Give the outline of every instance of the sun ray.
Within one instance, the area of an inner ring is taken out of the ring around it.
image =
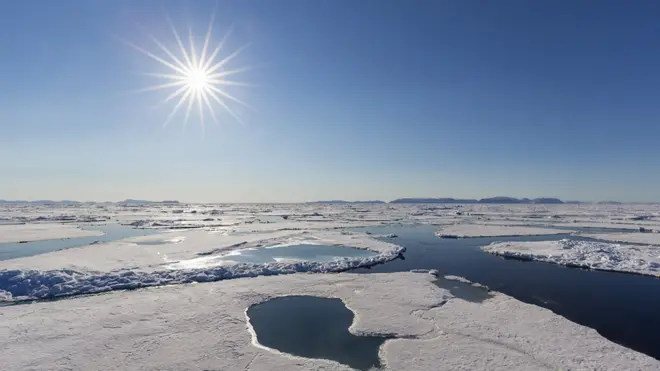
[[[159,62],[164,65],[180,73],[185,74],[188,72],[180,68],[168,62],[148,51],[128,41],[123,40],[123,42],[140,52]]]
[[[247,71],[251,70],[255,67],[246,66],[248,67],[244,67],[231,70],[226,70],[218,73],[210,74],[208,76],[209,78],[214,79],[220,78]]]
[[[220,61],[218,63],[211,67],[206,70],[208,74],[210,74],[217,70],[240,54],[241,52],[247,48],[250,44],[245,45],[234,52]]]
[[[219,89],[212,85],[208,85],[208,88],[217,93],[229,99],[246,107],[247,108],[254,109],[246,103],[220,89]]]
[[[183,131],[185,131],[185,129],[189,120],[190,114],[192,110],[192,106],[194,105],[195,99],[195,93],[191,89],[191,93],[188,98],[188,105],[187,107],[185,116],[184,121]]]
[[[215,8],[212,14],[205,37],[200,57],[199,64],[200,68],[205,69],[203,66],[205,66],[205,60],[208,47],[209,44],[212,31],[215,18]],[[217,4],[216,2],[216,6],[217,8]]]
[[[251,87],[255,87],[257,86],[253,84],[234,81],[221,79],[212,79],[211,77],[208,81],[215,84],[219,85],[232,86]]]
[[[199,67],[197,63],[197,57],[195,48],[194,43],[194,37],[193,32],[191,26],[188,30],[188,35],[190,47],[190,54],[192,62],[192,67],[198,71]]]
[[[160,85],[152,86],[141,89],[134,91],[135,93],[139,93],[153,91],[174,87],[187,84],[188,82],[184,80],[181,80]]]
[[[197,91],[197,94],[196,101],[198,105],[199,114],[200,118],[200,124],[203,132],[205,128],[204,115],[204,113],[202,99],[201,94],[202,96],[202,91],[201,89]]]
[[[189,90],[189,87],[187,85],[181,87],[177,90],[172,93],[161,102],[161,104],[164,104],[168,102],[173,99],[182,94],[186,94],[184,93]]]
[[[233,26],[229,28],[229,29],[225,34],[218,45],[214,50],[213,52],[206,62],[203,67],[204,70],[208,70],[211,64],[215,59],[219,52],[222,48],[224,45],[226,41],[233,31]]]
[[[219,104],[234,118],[241,123],[243,123],[242,119],[229,107],[226,104],[226,103],[221,100],[212,90],[208,89],[207,91],[212,98]]]
[[[181,68],[185,71],[187,72],[189,70],[187,65],[184,63],[173,53],[159,40],[154,36],[152,34],[148,33],[148,37],[163,51]],[[143,25],[139,25],[140,27],[144,29]]]
[[[163,127],[166,127],[173,118],[183,104],[187,99],[191,92],[192,91],[188,89],[184,95],[182,95],[179,101],[175,107],[173,109],[167,119],[163,125]]]
[[[202,94],[202,97],[207,107],[214,122],[218,125],[219,125],[219,123],[217,119],[213,108],[210,102],[207,94]]]
[[[162,101],[157,104],[150,109],[154,110],[158,108],[159,108],[178,96],[183,94],[190,88],[186,85],[184,85],[172,93]]]
[[[187,80],[187,76],[181,75],[168,74],[156,73],[137,73],[143,76],[156,77],[173,80]]]
[[[193,65],[192,64],[189,56],[174,25],[172,21],[168,15],[167,19],[171,29],[174,35],[181,52],[185,60],[189,67]]]

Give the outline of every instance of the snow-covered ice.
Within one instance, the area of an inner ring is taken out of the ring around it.
[[[616,370],[660,370],[660,361],[636,353],[604,339],[594,330],[573,323],[549,310],[521,302],[501,293],[491,292],[492,297],[480,303],[451,299],[445,304],[420,313],[419,317],[433,322],[437,330],[434,335],[420,339],[394,339],[386,342],[381,350],[388,370]]]
[[[575,324],[551,312],[500,294],[480,304],[466,302],[433,285],[429,274],[405,273],[360,275],[344,273],[329,275],[299,275],[251,278],[204,284],[171,286],[85,297],[69,300],[36,303],[29,306],[12,306],[3,308],[0,318],[0,346],[3,350],[3,371],[75,369],[104,370],[296,370],[350,370],[347,366],[328,360],[303,358],[277,352],[259,345],[245,313],[248,307],[278,296],[299,295],[339,298],[356,314],[349,331],[357,335],[390,335],[396,338],[385,342],[381,349],[381,357],[388,370],[417,370],[494,369],[509,366],[514,369],[543,369],[660,370],[660,362],[604,339],[593,330]]]
[[[452,281],[455,281],[468,284],[472,284],[472,282],[471,281],[466,279],[463,277],[452,275],[446,275],[445,274],[444,279]]]
[[[28,224],[0,224],[0,243],[26,242],[44,240],[96,236],[101,236],[103,232],[96,230],[84,230],[73,224],[53,223],[32,223]]]
[[[660,233],[648,232],[643,233],[641,232],[634,232],[630,233],[610,233],[588,234],[583,234],[583,236],[595,239],[607,241],[627,243],[644,244],[652,245],[656,245],[660,246]]]
[[[533,260],[569,266],[593,269],[617,271],[655,276],[660,276],[660,247],[647,246],[625,245],[593,241],[574,241],[565,239],[556,241],[506,242],[494,243],[481,248],[489,253],[506,257],[528,260]]]
[[[570,230],[566,230],[543,228],[520,226],[494,225],[470,224],[455,224],[442,226],[436,233],[437,236],[443,238],[458,238],[481,237],[499,237],[522,236],[540,235],[567,234],[573,232]]]

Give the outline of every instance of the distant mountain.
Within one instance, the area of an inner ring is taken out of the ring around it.
[[[581,204],[585,202],[575,200],[571,200],[569,201],[564,201],[565,204]]]
[[[441,198],[402,198],[391,201],[390,203],[396,204],[415,203],[426,203],[430,204],[434,203],[457,204],[471,204],[475,203],[490,204],[518,204],[522,203],[529,204],[527,203],[538,204],[562,204],[563,202],[556,198],[537,198],[533,199],[525,198],[520,199],[511,197],[497,196],[499,197],[485,198],[480,200],[472,199]]]
[[[480,203],[497,204],[511,204],[526,203],[530,200],[527,199],[526,201],[511,197],[499,196],[496,197],[479,199],[481,200],[477,201]]]
[[[620,205],[623,203],[616,201],[601,201],[597,203],[599,204],[606,205]]]
[[[126,200],[118,202],[120,204],[150,204],[154,202],[152,201],[144,200],[126,199]]]
[[[378,200],[356,201],[334,200],[323,200],[319,201],[313,201],[309,203],[318,204],[379,204],[384,203],[386,202]]]
[[[28,204],[26,203],[32,204],[47,205],[70,204],[81,204],[83,203],[79,201],[65,200],[58,201],[50,200],[36,200],[32,201],[22,200],[0,200],[0,204],[9,204],[7,203],[15,204]]]
[[[409,203],[439,203],[460,204],[473,203],[477,203],[477,199],[465,199],[443,198],[400,198],[389,202],[396,204]]]
[[[179,201],[173,200],[156,201],[142,200],[130,199],[126,199],[126,200],[118,202],[117,201],[118,204],[131,205],[138,205],[157,204],[179,204]]]
[[[563,204],[564,202],[559,199],[555,198],[536,198],[530,201],[535,204]]]
[[[30,201],[30,203],[35,204],[55,204],[58,202],[51,200],[33,200],[35,201]]]
[[[559,199],[555,198],[551,198],[545,197],[532,199],[526,198],[519,199],[511,197],[497,196],[499,197],[486,198],[479,200],[479,203],[502,204],[518,204],[522,203],[527,204],[527,203],[538,204],[563,204],[564,202]]]

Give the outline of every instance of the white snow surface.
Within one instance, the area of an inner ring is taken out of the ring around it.
[[[180,243],[162,245],[169,253],[161,253],[157,250],[147,254],[152,245],[141,246],[126,242],[69,249],[46,254],[0,262],[0,294],[11,296],[14,300],[39,299],[154,286],[199,282],[208,282],[234,278],[307,272],[312,273],[337,272],[384,263],[397,257],[406,249],[397,245],[376,240],[363,233],[342,233],[334,231],[296,232],[279,232],[274,235],[260,235],[240,236],[241,242],[237,242],[236,236],[214,236],[203,231],[195,231],[195,238],[187,238]],[[250,264],[246,263],[228,264],[220,258],[238,250],[273,245],[292,245],[304,243],[340,245],[371,250],[378,254],[370,257],[339,259],[325,262],[284,260],[279,262],[264,264]],[[171,252],[174,256],[191,255],[191,246],[198,248],[193,258],[182,260],[171,260],[167,255]],[[202,241],[218,243],[218,239],[225,242],[229,240],[232,244],[210,249],[211,245]],[[116,267],[112,270],[96,270],[91,268]],[[32,266],[50,267],[46,269],[27,268]],[[197,240],[200,245],[188,245]]]
[[[68,300],[4,307],[0,319],[0,347],[3,351],[3,370],[193,370],[259,371],[272,370],[351,370],[347,366],[328,360],[304,358],[278,352],[259,345],[246,315],[247,308],[272,298],[290,295],[309,295],[341,299],[356,315],[348,331],[358,335],[390,335],[397,338],[388,341],[381,347],[380,356],[387,370],[416,370],[497,369],[534,370],[539,369],[660,370],[660,362],[606,340],[593,330],[573,323],[547,310],[523,303],[499,293],[480,304],[455,299],[446,291],[435,286],[429,274],[405,273],[361,275],[343,273],[339,274],[299,275],[249,278],[203,284],[170,286],[84,297]]]
[[[649,233],[634,232],[630,233],[611,233],[589,234],[583,234],[583,236],[595,239],[607,241],[629,243],[643,244],[652,245],[656,245],[660,246],[660,233]]]
[[[443,277],[447,280],[455,281],[463,283],[472,284],[472,281],[469,280],[463,277],[452,275],[446,275]]]
[[[26,242],[33,241],[70,238],[94,236],[100,236],[104,232],[93,230],[84,230],[73,224],[51,223],[31,223],[29,224],[0,224],[0,243],[8,243],[26,241]]]
[[[474,224],[455,224],[442,226],[436,233],[437,236],[443,238],[459,238],[482,237],[506,237],[515,236],[538,235],[567,234],[573,232],[570,230],[566,230],[543,228],[520,226],[492,225]]]
[[[482,247],[482,250],[492,254],[519,259],[539,261],[563,265],[593,269],[626,272],[654,276],[660,276],[660,247],[628,245],[591,241],[573,241],[564,239],[557,241],[507,242],[495,243]]]
[[[419,317],[433,322],[438,332],[423,339],[394,339],[386,342],[381,349],[387,370],[504,370],[660,370],[660,362],[652,358],[632,351],[604,339],[596,331],[574,323],[543,308],[521,302],[499,292],[491,292],[492,297],[479,304],[458,299],[451,299],[445,304],[420,313]]]

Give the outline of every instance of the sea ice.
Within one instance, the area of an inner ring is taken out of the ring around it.
[[[495,243],[482,247],[482,250],[492,254],[519,259],[540,261],[569,266],[634,273],[655,276],[660,276],[660,247],[646,246],[624,245],[592,241],[576,241],[564,239],[557,241],[507,242]]]
[[[103,232],[96,230],[84,230],[73,224],[51,223],[31,223],[27,224],[0,224],[0,243],[25,242],[42,240],[59,239],[94,236],[98,236],[103,235]]]
[[[566,230],[518,226],[493,225],[473,224],[458,224],[442,226],[435,234],[441,238],[458,238],[481,237],[504,237],[519,236],[540,235],[567,234],[573,232],[570,230]]]
[[[583,234],[583,236],[595,239],[607,241],[627,243],[645,244],[652,245],[656,245],[660,246],[660,233],[651,231],[649,232],[616,233],[587,234]]]

